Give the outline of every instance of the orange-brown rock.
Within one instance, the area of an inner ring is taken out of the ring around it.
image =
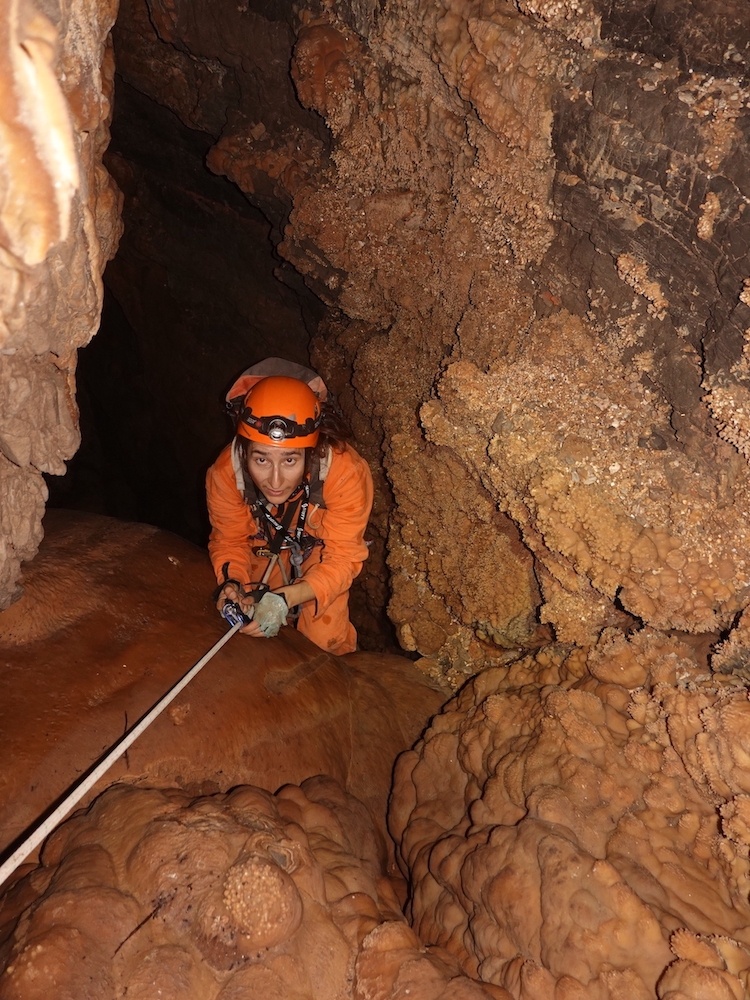
[[[364,1000],[378,996],[415,997],[419,1000],[511,1000],[507,992],[469,980],[453,958],[438,948],[424,949],[404,920],[393,887],[382,871],[379,846],[366,808],[331,778],[315,777],[272,793],[253,786],[240,786],[227,793],[193,797],[180,790],[111,785],[90,807],[61,826],[45,846],[41,866],[21,881],[0,905],[0,923],[11,929],[1,952],[0,999],[27,1000],[41,996],[74,997],[182,998],[186,1000],[236,1000],[253,997],[265,1000]]]
[[[654,23],[653,35],[635,30],[652,15],[634,1],[632,19],[604,4],[482,4],[386,5],[376,15],[342,5],[300,12],[293,70],[300,99],[326,118],[334,149],[327,167],[298,187],[281,249],[339,314],[321,330],[313,348],[324,370],[351,370],[359,389],[358,408],[371,414],[373,446],[385,441],[385,463],[396,509],[389,519],[388,559],[394,590],[389,609],[404,647],[424,653],[458,684],[467,661],[498,662],[505,647],[533,643],[535,611],[562,641],[593,643],[604,628],[637,619],[655,627],[704,633],[727,627],[749,598],[746,558],[748,418],[747,172],[739,165],[746,142],[746,55],[735,54],[734,31],[745,40],[748,28],[730,1],[693,31]]]
[[[157,702],[227,630],[211,599],[214,582],[206,552],[165,531],[98,516],[52,511],[47,514],[45,539],[40,554],[24,573],[22,598],[0,615],[0,728],[3,732],[0,797],[6,804],[0,824],[0,849],[6,847]],[[405,658],[362,653],[332,658],[289,627],[271,641],[234,635],[101,780],[99,789],[117,779],[132,783],[182,787],[194,794],[223,791],[247,782],[270,790],[320,773],[332,776],[367,805],[382,833],[393,759],[412,743],[444,698]]]
[[[587,645],[595,641],[603,627],[617,622],[618,608],[657,628],[709,634],[728,627],[749,599],[750,565],[737,535],[750,520],[747,485],[750,473],[745,462],[738,465],[727,448],[723,459],[733,471],[733,484],[711,484],[707,463],[695,456],[643,445],[661,427],[661,440],[666,440],[669,415],[658,395],[642,385],[637,373],[620,369],[611,350],[596,342],[577,320],[560,315],[539,323],[520,351],[486,375],[463,362],[449,368],[439,387],[440,399],[424,405],[421,416],[430,439],[454,450],[463,444],[466,456],[479,456],[476,471],[492,483],[538,561],[544,567],[542,619],[551,623],[560,639]]]
[[[115,253],[120,233],[119,194],[101,163],[108,140],[114,67],[109,34],[117,6],[107,0],[91,5],[47,5],[28,0],[13,0],[0,10],[0,275],[0,598],[0,608],[6,608],[16,594],[21,563],[34,556],[42,536],[41,523],[48,492],[41,473],[61,474],[80,443],[75,387],[76,351],[89,341],[99,326],[102,298],[101,274],[108,259]]]
[[[475,677],[437,716],[420,742],[397,761],[389,819],[400,863],[413,888],[408,912],[417,935],[449,949],[469,974],[504,987],[520,1000],[565,996],[605,1000],[621,997],[745,997],[750,983],[750,892],[748,782],[750,702],[746,680],[711,671],[694,643],[645,630],[626,638],[612,631],[591,651],[555,646]]]

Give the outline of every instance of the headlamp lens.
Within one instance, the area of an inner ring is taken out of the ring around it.
[[[278,418],[276,418],[269,423],[268,432],[268,437],[275,442],[282,442],[288,435],[288,430],[286,422]]]

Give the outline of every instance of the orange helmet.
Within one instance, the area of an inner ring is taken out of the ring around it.
[[[268,376],[261,379],[248,391],[238,415],[237,434],[250,440],[269,446],[284,448],[304,448],[313,447],[318,443],[321,406],[319,399],[307,384],[295,378],[284,376]]]

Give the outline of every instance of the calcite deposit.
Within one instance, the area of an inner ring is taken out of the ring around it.
[[[469,363],[455,363],[438,386],[439,400],[425,404],[421,417],[431,439],[454,449],[464,444],[468,460],[480,456],[476,475],[484,473],[521,529],[524,538],[544,568],[542,620],[552,623],[559,640],[592,645],[603,628],[618,621],[618,611],[657,628],[714,634],[730,626],[750,595],[750,571],[746,544],[736,534],[750,518],[747,464],[729,447],[717,446],[724,474],[711,480],[712,463],[670,445],[669,412],[661,396],[641,383],[637,371],[621,369],[611,348],[596,342],[582,325],[558,316],[541,322],[516,355],[487,375]]]
[[[275,795],[254,786],[241,786],[228,793],[195,798],[177,790],[138,789],[121,785],[110,788],[87,810],[64,824],[46,845],[41,866],[19,883],[0,905],[0,922],[13,928],[1,951],[0,997],[4,1000],[29,1000],[33,997],[183,998],[187,1000],[348,1000],[407,996],[425,1000],[511,1000],[507,991],[471,981],[443,948],[423,948],[404,920],[393,885],[381,870],[378,846],[367,810],[330,778],[319,777],[280,789]]]
[[[723,670],[726,658],[710,665],[700,644],[646,629],[628,638],[613,628],[592,652],[559,645],[548,647],[505,668],[491,668],[471,681],[445,708],[413,750],[399,758],[389,818],[400,863],[413,889],[407,912],[418,935],[450,950],[470,974],[508,989],[517,1000],[556,998],[743,998],[750,982],[750,891],[747,754],[750,701],[746,678]]]
[[[0,10],[0,273],[0,608],[6,608],[16,594],[20,565],[34,556],[42,536],[41,522],[48,493],[42,473],[62,474],[79,444],[75,381],[76,349],[87,343],[98,328],[102,301],[101,277],[106,261],[114,255],[120,234],[119,195],[101,161],[108,141],[114,67],[109,32],[117,12],[115,3],[42,5],[29,0],[12,0]]]
[[[388,542],[394,595],[389,606],[402,643],[441,664],[458,684],[468,661],[498,662],[501,648],[533,642],[535,613],[561,640],[592,644],[604,628],[633,621],[699,633],[725,629],[748,600],[746,369],[748,226],[746,23],[733,4],[721,4],[715,21],[686,8],[690,31],[654,16],[654,35],[637,32],[638,16],[604,4],[448,4],[410,8],[387,3],[377,17],[339,5],[301,14],[294,68],[300,98],[326,117],[335,145],[327,171],[297,190],[282,252],[315,282],[323,279],[325,299],[347,317],[321,334],[314,348],[324,367],[352,367],[365,405],[386,442],[386,470],[396,505]],[[458,544],[466,550],[465,565],[451,557]],[[503,523],[507,517],[520,535],[520,547]]]

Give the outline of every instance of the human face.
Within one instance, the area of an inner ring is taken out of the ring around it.
[[[303,479],[305,472],[305,449],[282,449],[253,443],[248,453],[248,469],[253,483],[273,505],[277,506],[285,502]]]

